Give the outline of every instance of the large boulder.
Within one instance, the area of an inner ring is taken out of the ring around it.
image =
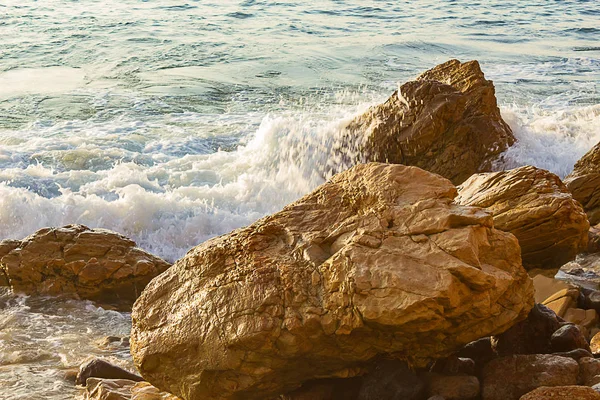
[[[477,61],[462,62],[451,60],[424,73],[413,81],[405,83],[384,103],[373,107],[350,123],[346,129],[351,139],[345,140],[344,147],[354,143],[354,148],[342,148],[344,154],[359,154],[363,160],[413,165],[444,176],[456,184],[461,183],[474,173],[491,170],[492,162],[515,141],[512,131],[502,119],[497,104],[493,82],[485,79]]]
[[[117,233],[100,229],[91,229],[82,225],[70,225],[60,228],[45,228],[20,241],[9,240],[0,243],[0,275],[4,275],[13,291],[28,294],[53,295],[76,295],[82,299],[87,299],[116,306],[122,309],[130,309],[133,303],[148,282],[170,266],[167,262],[136,247],[135,242]]]
[[[454,204],[456,189],[448,180],[415,167],[372,163],[357,166],[338,175],[298,201],[249,226],[201,244],[149,284],[135,304],[132,314],[131,352],[141,375],[156,386],[186,399],[264,399],[293,390],[303,382],[314,378],[349,377],[363,372],[366,363],[380,354],[390,354],[417,366],[448,355],[477,338],[502,332],[526,316],[533,305],[533,284],[521,265],[519,245],[513,235],[494,229],[491,216],[481,209]]]
[[[588,216],[591,226],[600,223],[600,143],[598,143],[575,164],[574,169],[565,179],[564,182],[572,194],[574,198],[582,204]]]
[[[513,233],[519,241],[522,251],[523,264],[526,269],[557,269],[562,265],[575,258],[577,254],[587,246],[589,223],[581,206],[571,195],[559,177],[547,171],[529,165],[512,170],[474,175],[460,186],[457,201],[461,204],[482,207],[492,212],[494,216],[494,224],[497,229]]]

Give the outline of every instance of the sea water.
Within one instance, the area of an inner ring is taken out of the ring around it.
[[[114,230],[134,239],[141,248],[173,261],[204,240],[249,224],[304,195],[326,180],[331,167],[347,167],[332,150],[345,124],[370,106],[386,99],[398,85],[451,58],[479,60],[486,77],[494,81],[501,111],[519,142],[506,152],[503,168],[532,164],[566,177],[577,160],[600,140],[600,2],[595,0],[522,2],[517,0],[377,1],[352,0],[290,1],[54,0],[0,0],[0,239],[25,237],[39,228],[77,223]],[[93,343],[104,335],[127,335],[130,316],[100,309],[88,303],[24,297],[3,293],[0,303],[0,399],[68,399],[78,392],[62,379],[62,372],[92,355],[103,355],[131,367],[127,352],[101,350]]]

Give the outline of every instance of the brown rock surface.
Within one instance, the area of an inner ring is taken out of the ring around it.
[[[493,229],[491,216],[479,209],[454,204],[455,188],[448,180],[414,167],[373,163],[359,165],[336,176],[310,194],[269,217],[198,246],[149,284],[134,306],[131,345],[133,358],[142,375],[156,386],[187,399],[261,399],[291,391],[305,381],[316,378],[352,376],[361,372],[364,363],[385,352],[421,366],[431,359],[447,356],[475,338],[502,332],[527,315],[533,304],[533,285],[520,263],[519,246],[513,235]]]
[[[580,374],[579,379],[581,384],[588,386],[592,386],[597,383],[596,378],[600,373],[600,360],[590,357],[584,357],[578,360],[580,368]]]
[[[547,171],[530,166],[525,166],[512,170],[474,175],[459,187],[459,195],[456,200],[461,204],[486,208],[494,214],[494,225],[498,229],[513,233],[517,238],[522,249],[523,266],[527,269],[541,268],[546,269],[557,269],[567,262],[574,259],[579,252],[587,247],[589,223],[581,205],[573,199],[565,186],[557,176]]]
[[[480,393],[480,383],[477,377],[473,376],[465,375],[448,376],[435,374],[429,374],[427,378],[428,395],[431,396],[439,395],[447,400],[465,400],[474,399],[478,397]]]
[[[600,394],[591,388],[583,386],[562,386],[560,387],[541,387],[534,390],[521,397],[520,400],[600,400]]]
[[[461,63],[457,60],[451,60],[424,73],[415,80],[406,83],[383,104],[373,107],[352,122],[347,128],[351,135],[364,141],[354,151],[362,155],[366,161],[374,161],[413,165],[441,175],[458,184],[476,172],[489,171],[494,160],[515,141],[512,132],[502,119],[497,105],[493,83],[485,79],[477,60]],[[346,154],[349,149],[342,149]]]
[[[516,355],[498,358],[492,361],[485,366],[483,373],[482,400],[517,400],[523,395],[541,386],[561,386],[576,385],[578,380],[579,368],[577,361],[569,358],[554,355],[539,354],[535,355]]]
[[[574,169],[565,179],[564,182],[573,195],[574,198],[582,204],[588,216],[590,223],[593,225],[600,223],[600,143],[598,143],[575,164]]]
[[[90,229],[82,225],[70,225],[60,228],[45,228],[20,241],[3,241],[0,246],[0,269],[8,278],[10,286],[14,291],[29,294],[55,295],[72,294],[81,298],[118,306],[125,309],[130,308],[141,291],[151,279],[168,268],[169,264],[161,259],[135,247],[135,242],[117,233],[100,229]]]
[[[591,351],[588,343],[581,329],[576,325],[570,324],[566,324],[553,333],[551,339],[551,343],[553,352],[567,352],[578,349],[583,349],[589,352]]]
[[[492,337],[491,341],[493,348],[497,354],[501,356],[517,354],[542,354],[551,353],[553,349],[551,342],[552,335],[561,327],[561,323],[554,312],[543,305],[539,304],[535,304],[526,319],[517,323],[502,334]]]

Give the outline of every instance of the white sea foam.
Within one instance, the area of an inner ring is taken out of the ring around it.
[[[502,108],[503,117],[513,130],[518,142],[504,153],[505,163],[498,165],[497,169],[510,168],[529,164],[551,171],[563,178],[571,172],[576,161],[600,141],[600,104],[592,106],[570,106],[557,109],[546,109],[533,106],[525,107],[513,105]]]
[[[113,147],[122,137],[107,138],[87,132],[87,141],[78,136],[58,138],[49,133],[20,145],[21,157],[12,153],[7,167],[0,171],[0,238],[21,238],[42,227],[78,223],[115,230],[133,238],[142,247],[171,260],[177,259],[189,249],[209,238],[248,224],[267,214],[274,212],[312,190],[330,176],[333,169],[341,169],[343,161],[334,149],[342,128],[353,115],[365,108],[366,104],[349,110],[337,109],[328,114],[294,113],[264,117],[257,130],[232,151],[218,151],[206,154],[169,155],[164,153],[166,147],[175,146],[184,138],[175,132],[167,133],[160,138],[161,145],[156,145],[156,139],[143,138],[147,161],[145,165],[133,161],[119,161],[125,150]],[[33,159],[43,159],[43,163],[24,165]]]

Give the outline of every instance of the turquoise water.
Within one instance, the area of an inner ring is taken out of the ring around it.
[[[384,101],[399,84],[450,58],[479,60],[487,77],[495,81],[501,111],[520,141],[506,153],[507,167],[530,163],[566,176],[579,157],[600,140],[600,2],[596,1],[406,1],[187,1],[0,0],[0,238],[21,238],[42,227],[78,223],[115,230],[135,239],[141,247],[174,261],[194,245],[270,214],[321,184],[328,165],[342,163],[330,150],[345,123],[371,104]],[[108,356],[126,366],[131,364],[127,353],[101,350],[93,342],[104,335],[127,335],[130,316],[98,309],[87,303],[20,297],[0,292],[0,399],[68,399],[78,392],[61,378],[65,369],[79,365],[90,354]]]

